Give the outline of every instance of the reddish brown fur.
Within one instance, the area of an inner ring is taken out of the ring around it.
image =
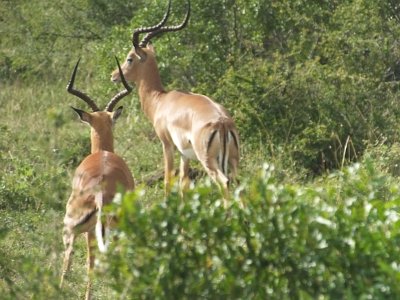
[[[62,286],[65,275],[70,266],[70,260],[75,239],[80,233],[86,233],[87,247],[88,254],[87,258],[88,282],[86,292],[86,299],[91,299],[91,288],[90,273],[94,264],[94,249],[95,231],[97,211],[104,205],[111,203],[119,187],[125,190],[133,190],[134,186],[134,181],[131,173],[127,165],[122,158],[113,153],[113,142],[112,125],[120,115],[122,107],[114,112],[98,112],[88,113],[80,110],[76,110],[82,121],[88,123],[91,127],[91,154],[86,157],[81,163],[77,169],[72,181],[72,192],[67,203],[64,221],[63,239],[65,247],[65,253],[62,276],[60,286]],[[111,226],[110,220],[104,226]]]
[[[140,54],[134,49],[130,51],[122,67],[123,75],[127,80],[136,83],[143,111],[152,123],[158,136],[162,142],[164,155],[165,169],[165,185],[166,193],[169,192],[171,178],[173,171],[173,153],[175,146],[181,153],[181,162],[180,173],[181,191],[188,183],[189,159],[194,158],[187,154],[192,151],[214,181],[221,186],[224,192],[224,198],[228,199],[228,174],[223,173],[219,160],[226,156],[231,169],[231,178],[236,176],[239,159],[239,137],[234,122],[226,110],[220,105],[203,95],[181,92],[176,90],[167,92],[163,88],[158,70],[153,47],[151,45],[146,48],[140,48]],[[112,74],[112,82],[120,81],[120,74],[117,68]],[[217,138],[213,139],[210,145],[207,144],[214,131],[218,132]],[[226,153],[221,153],[225,142]]]

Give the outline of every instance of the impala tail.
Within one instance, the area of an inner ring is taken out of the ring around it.
[[[97,220],[95,230],[96,238],[100,252],[105,253],[107,250],[108,246],[106,234],[106,231],[101,219],[102,215],[103,200],[103,196],[102,192],[97,192],[95,196],[96,205],[98,209]]]

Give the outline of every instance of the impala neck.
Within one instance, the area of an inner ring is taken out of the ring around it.
[[[113,141],[113,134],[111,130],[110,130],[106,132],[103,131],[101,134],[92,127],[91,130],[91,153],[96,153],[101,151],[105,151],[114,152]]]
[[[159,71],[154,60],[152,67],[150,68],[151,72],[143,72],[140,77],[137,81],[137,86],[141,104],[142,109],[146,115],[150,120],[153,124],[154,114],[161,94],[166,93],[162,85],[160,76]]]

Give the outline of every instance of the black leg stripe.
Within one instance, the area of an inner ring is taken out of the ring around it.
[[[207,152],[208,152],[211,146],[213,140],[217,132],[217,130],[215,130],[210,136],[207,146]]]
[[[238,141],[236,136],[233,131],[230,131],[231,136],[232,135],[236,148],[239,149]]]

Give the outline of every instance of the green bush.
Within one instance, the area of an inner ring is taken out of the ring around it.
[[[305,186],[278,183],[271,166],[265,165],[259,174],[238,188],[227,209],[223,205],[219,195],[212,192],[214,188],[208,184],[201,184],[187,194],[182,201],[176,192],[166,199],[150,206],[142,201],[143,190],[125,196],[116,211],[120,219],[120,237],[113,250],[103,265],[105,272],[111,276],[115,291],[126,298],[141,299],[308,299],[322,298],[333,299],[393,299],[400,296],[398,281],[400,277],[400,266],[398,258],[400,220],[398,212],[400,201],[400,190],[390,177],[380,174],[368,161],[365,166],[355,165],[331,176],[327,181]]]
[[[77,147],[80,151],[82,147],[79,143],[67,150],[59,151],[51,150],[47,147],[42,147],[38,146],[42,141],[39,137],[39,131],[36,131],[36,135],[31,135],[30,130],[21,130],[20,132],[12,134],[12,129],[5,125],[0,127],[0,133],[1,137],[0,146],[0,165],[2,172],[0,172],[0,211],[5,210],[20,211],[28,209],[33,209],[37,211],[44,209],[64,207],[64,199],[66,196],[67,183],[65,178],[68,173],[64,165],[69,166],[70,161],[76,160],[79,155],[78,151],[71,153]],[[38,128],[43,129],[42,134],[48,138],[49,128],[41,128],[39,124]],[[26,141],[29,140],[37,146],[29,147]],[[49,157],[49,153],[55,155]],[[31,125],[31,128],[36,127]],[[69,154],[67,158],[67,151]]]
[[[0,166],[2,167],[2,171],[0,174],[0,210],[7,209],[23,209],[35,207],[37,203],[37,198],[31,194],[31,189],[32,185],[39,182],[37,181],[38,177],[34,166],[31,162],[18,157],[7,151],[8,147],[12,140],[10,127],[4,125],[0,127],[0,133],[2,139],[0,143]],[[14,143],[16,138],[14,135]]]
[[[60,222],[62,215],[54,210],[49,209],[38,212],[32,210],[20,211],[16,210],[7,212],[0,210],[0,218],[2,221],[2,227],[0,231],[0,288],[1,298],[5,300],[20,299],[77,299],[84,288],[84,284],[82,284],[82,288],[77,291],[72,289],[68,290],[66,289],[61,293],[58,286],[59,282],[59,270],[62,264],[61,252],[63,247],[60,234],[62,230]],[[84,281],[84,268],[82,268],[82,274],[75,274],[78,283]],[[77,255],[75,257],[75,263],[84,265],[84,258]],[[79,246],[74,249],[78,250]]]

